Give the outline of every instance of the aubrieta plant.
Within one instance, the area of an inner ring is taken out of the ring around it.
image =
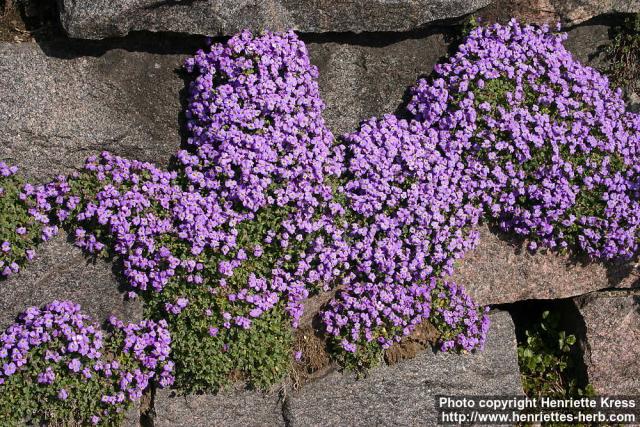
[[[457,152],[449,150],[439,134],[424,127],[420,122],[400,120],[390,114],[379,120],[373,118],[363,123],[359,131],[345,136],[342,148],[346,162],[340,183],[335,189],[338,206],[332,208],[338,224],[343,228],[343,239],[348,249],[348,267],[339,279],[342,289],[323,314],[325,328],[336,344],[337,349],[352,353],[341,356],[350,365],[368,367],[381,359],[381,352],[411,333],[418,324],[431,318],[435,313],[432,309],[433,304],[445,306],[451,295],[438,290],[449,283],[436,286],[436,278],[452,272],[453,262],[475,245],[478,233],[471,228],[478,222],[481,210],[470,199],[472,183]],[[459,330],[460,338],[448,339],[442,348],[471,350],[482,345],[488,317],[476,314],[469,317],[465,311],[461,317],[467,321],[468,330]],[[467,332],[477,338],[474,342],[461,339]]]
[[[482,348],[490,322],[485,309],[477,306],[461,286],[445,280],[455,262],[477,243],[476,225],[483,214],[532,241],[530,247],[577,248],[599,259],[627,258],[637,252],[640,163],[637,158],[640,118],[625,111],[619,92],[612,92],[605,77],[577,63],[562,46],[563,35],[514,23],[474,29],[456,55],[436,68],[436,79],[418,81],[409,108],[415,117],[407,121],[391,116],[365,121],[358,130],[336,141],[324,122],[316,69],[310,62],[306,48],[293,32],[253,34],[245,31],[186,60],[186,70],[193,75],[186,114],[189,138],[171,171],[106,153],[89,158],[81,171],[41,186],[16,186],[14,197],[32,217],[12,221],[32,221],[31,239],[47,239],[61,227],[67,228],[81,248],[94,255],[108,254],[121,263],[133,297],[143,298],[148,325],[160,325],[170,332],[177,387],[184,391],[211,392],[237,379],[263,389],[285,378],[293,357],[293,331],[302,317],[305,299],[313,293],[340,289],[320,314],[335,357],[347,367],[362,369],[379,362],[383,351],[410,333],[422,322],[430,322],[438,333],[435,344],[442,350],[469,351]],[[125,335],[136,332],[116,322],[114,327]],[[16,222],[5,239],[11,245]],[[127,349],[109,353],[117,360]]]
[[[215,194],[204,196],[198,191],[184,191],[176,182],[176,172],[163,172],[151,164],[127,160],[107,153],[89,158],[83,170],[68,178],[60,178],[49,184],[35,188],[31,195],[44,223],[64,223],[75,237],[78,246],[95,255],[103,254],[118,257],[131,287],[130,297],[143,296],[147,318],[167,320],[173,338],[172,355],[177,365],[177,383],[181,388],[191,390],[214,390],[227,383],[229,377],[241,377],[251,384],[265,387],[284,377],[290,356],[291,319],[287,312],[287,280],[271,283],[255,275],[270,273],[272,257],[262,257],[264,251],[261,246],[246,245],[246,238],[257,238],[271,229],[270,222],[265,220],[264,230],[245,228],[256,223],[242,220],[240,216],[219,207]],[[233,220],[243,223],[243,227],[233,228]],[[238,237],[242,246],[232,251]],[[243,263],[249,267],[233,271]],[[213,244],[228,247],[212,249]]]
[[[40,242],[42,230],[41,224],[29,214],[28,205],[22,189],[25,184],[17,174],[18,168],[14,166],[10,166],[0,161],[0,277],[7,277],[19,272],[22,264],[35,257],[35,246]],[[47,237],[52,230],[47,229]]]
[[[17,322],[0,335],[0,425],[18,425],[26,421],[33,423],[61,424],[76,423],[84,425],[117,425],[134,402],[139,400],[152,381],[162,387],[173,384],[173,363],[168,360],[170,349],[170,338],[166,323],[146,320],[139,323],[126,325],[114,318],[110,319],[110,329],[106,334],[83,313],[77,304],[65,301],[54,301],[43,308],[31,307],[22,314]]]
[[[324,177],[340,173],[340,152],[333,152],[333,136],[325,127],[317,84],[317,71],[309,62],[305,47],[293,33],[253,37],[248,31],[231,39],[226,45],[214,44],[209,53],[201,52],[186,64],[188,70],[198,75],[192,84],[188,113],[190,133],[189,148],[178,153],[180,164],[176,172],[164,172],[147,163],[126,160],[107,153],[89,159],[82,172],[35,189],[27,195],[35,201],[34,213],[45,225],[66,223],[79,245],[92,253],[111,252],[122,259],[124,273],[135,292],[144,296],[149,317],[168,318],[174,339],[173,354],[179,369],[178,383],[195,390],[217,389],[230,377],[240,377],[261,388],[285,377],[291,354],[291,324],[296,327],[308,289],[328,287],[336,264],[332,257],[321,258],[322,237],[334,227],[326,205],[333,192]]]
[[[606,77],[575,60],[562,44],[567,34],[554,34],[546,27],[523,26],[512,20],[508,25],[494,25],[473,30],[454,56],[436,67],[433,81],[420,80],[414,89],[409,108],[427,127],[450,134],[465,160],[467,168],[478,186],[478,194],[485,207],[485,212],[504,229],[530,239],[530,249],[534,250],[541,246],[560,250],[571,247],[584,251],[594,259],[628,259],[638,251],[640,161],[637,156],[640,139],[640,116],[626,111],[620,90],[613,91]]]

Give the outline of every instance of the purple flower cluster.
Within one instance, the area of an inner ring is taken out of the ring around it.
[[[490,325],[490,321],[487,314],[489,307],[480,308],[466,292],[463,286],[447,281],[439,281],[433,289],[432,294],[432,309],[430,321],[439,332],[439,340],[441,351],[448,351],[454,349],[459,349],[463,351],[470,351],[483,348]]]
[[[29,214],[24,196],[21,192],[22,180],[17,176],[18,168],[14,166],[9,166],[5,163],[0,161],[0,215],[1,219],[0,224],[0,277],[7,277],[20,271],[21,264],[26,261],[31,260],[36,256],[33,247],[38,243],[39,225]]]
[[[369,282],[352,286],[346,291],[339,291],[335,298],[330,301],[328,307],[322,314],[322,319],[325,326],[325,331],[336,340],[345,351],[352,353],[356,353],[358,349],[358,344],[376,342],[381,349],[386,349],[402,337],[410,334],[418,324],[429,318],[431,313],[431,292],[435,285],[435,277],[420,286],[416,284],[409,286],[394,283],[390,277],[387,282]]]
[[[173,364],[168,358],[171,343],[166,322],[143,321],[137,324],[125,324],[112,317],[111,324],[113,331],[106,335],[85,315],[81,313],[79,305],[65,301],[55,301],[42,308],[30,307],[20,316],[19,320],[0,335],[0,396],[6,395],[3,388],[12,387],[13,383],[31,382],[36,385],[30,396],[41,404],[48,401],[55,406],[55,400],[74,401],[79,405],[76,409],[87,418],[83,421],[96,424],[122,412],[132,401],[139,400],[152,379],[162,386],[173,384]],[[82,390],[101,390],[102,396],[88,408],[81,407],[87,402]]]
[[[594,259],[630,258],[638,249],[640,165],[638,154],[640,143],[640,116],[626,111],[620,90],[612,91],[607,78],[591,68],[581,65],[562,45],[566,34],[554,34],[546,27],[523,26],[513,21],[506,25],[494,25],[475,29],[450,59],[436,67],[433,81],[420,80],[414,90],[409,109],[425,126],[450,135],[465,158],[469,172],[478,184],[479,194],[487,212],[504,229],[529,238],[532,251],[541,245],[551,248],[579,247]]]
[[[36,202],[31,213],[45,225],[57,229],[57,225],[73,219],[76,244],[90,253],[97,254],[108,248],[123,257],[124,273],[133,288],[141,290],[152,289],[160,291],[175,274],[176,267],[184,267],[195,273],[195,265],[185,264],[156,241],[160,235],[176,231],[171,211],[175,204],[180,202],[182,194],[180,188],[173,184],[177,174],[162,171],[150,164],[121,158],[105,152],[99,157],[91,157],[87,160],[83,171],[68,178],[61,176],[51,183],[33,188],[25,189],[25,193]],[[76,190],[81,184],[92,189],[90,193]]]
[[[342,290],[323,314],[325,329],[349,352],[356,352],[358,343],[377,342],[381,348],[387,348],[394,342],[411,333],[417,324],[431,317],[432,292],[440,275],[451,272],[454,261],[475,245],[478,233],[471,228],[478,222],[481,210],[472,203],[473,184],[457,151],[449,149],[447,140],[440,134],[416,121],[400,120],[389,114],[382,119],[372,119],[363,123],[359,131],[345,136],[343,146],[346,163],[342,184],[337,189],[336,199],[342,204],[334,209],[343,226],[342,242],[348,242],[348,266],[341,279]],[[471,328],[475,328],[480,318],[469,318]],[[476,336],[481,329],[471,329],[469,333]],[[480,334],[478,345],[485,338]]]
[[[258,36],[246,31],[233,37],[225,44],[213,44],[208,52],[200,51],[186,62],[187,71],[197,74],[190,86],[190,96],[187,112],[190,151],[183,150],[178,155],[190,184],[197,188],[216,192],[220,198],[234,202],[237,208],[252,212],[269,205],[298,207],[302,211],[309,210],[328,197],[324,176],[339,172],[339,159],[332,155],[333,136],[326,127],[322,115],[324,105],[319,95],[316,67],[310,64],[306,48],[293,32],[281,34],[268,33]],[[308,233],[311,226],[307,221],[295,226]]]
[[[351,353],[362,341],[386,348],[431,315],[432,293],[441,274],[450,273],[454,261],[475,244],[477,233],[472,231],[481,211],[472,201],[474,186],[452,136],[415,120],[410,122],[390,116],[364,123],[360,130],[336,144],[322,117],[323,106],[317,84],[317,69],[310,64],[306,48],[293,33],[259,35],[243,32],[223,44],[215,44],[186,62],[187,70],[195,74],[186,114],[190,136],[187,149],[178,152],[179,168],[174,172],[163,172],[151,164],[127,160],[107,153],[88,159],[83,171],[38,187],[25,187],[25,195],[34,202],[30,213],[43,225],[43,240],[51,236],[60,224],[71,224],[77,244],[92,254],[110,250],[122,258],[125,275],[133,289],[144,294],[171,319],[195,316],[194,325],[206,320],[209,337],[219,337],[232,328],[250,329],[256,318],[283,305],[296,327],[309,292],[339,286],[343,289],[324,314],[327,330]],[[481,345],[484,317],[468,315],[468,333]],[[461,340],[459,348],[471,348]]]
[[[474,246],[478,234],[470,228],[478,222],[481,210],[473,204],[469,197],[473,183],[464,170],[465,166],[458,154],[449,150],[436,132],[424,127],[417,121],[408,122],[387,114],[382,120],[372,119],[363,123],[359,131],[344,137],[346,160],[344,183],[338,190],[351,219],[346,225],[346,237],[351,244],[350,260],[357,272],[372,280],[377,273],[389,278],[396,283],[417,283],[442,272],[451,273],[453,262]],[[353,272],[348,277],[355,277]]]
[[[135,400],[142,397],[142,393],[147,387],[150,380],[154,379],[160,387],[167,387],[173,384],[174,379],[173,372],[174,364],[169,358],[171,347],[171,339],[166,320],[161,320],[157,322],[150,320],[143,320],[137,323],[126,324],[112,316],[109,321],[110,325],[122,335],[122,354],[130,354],[140,365],[132,372],[128,372],[120,376],[119,386],[121,390],[128,390],[129,398]]]
[[[186,115],[191,136],[188,141],[189,149],[178,153],[190,189],[213,194],[230,205],[225,210],[233,210],[246,221],[256,221],[258,213],[265,210],[284,215],[276,226],[255,247],[241,248],[260,258],[264,249],[282,254],[272,265],[270,277],[251,278],[253,285],[259,282],[277,292],[288,296],[288,309],[295,325],[302,313],[302,302],[311,286],[329,287],[333,279],[334,261],[323,257],[324,241],[318,234],[333,231],[332,218],[326,207],[332,196],[329,180],[340,173],[342,161],[340,151],[334,148],[333,134],[326,128],[322,114],[324,105],[319,95],[316,67],[310,64],[306,48],[293,32],[278,34],[268,32],[258,36],[245,31],[229,40],[226,44],[213,44],[208,52],[202,51],[186,62],[186,69],[197,76],[190,86],[190,97]],[[235,269],[243,265],[242,259],[219,264],[222,275],[231,276]],[[254,314],[265,309],[257,306],[251,310]],[[244,290],[251,291],[252,284],[248,283]],[[307,243],[314,238],[313,246]]]
[[[265,259],[264,251],[276,252],[278,256],[269,258],[268,274],[243,283],[241,289],[231,289],[241,296],[249,292],[249,298],[236,300],[248,303],[252,318],[284,299],[295,324],[302,314],[302,300],[308,296],[307,283],[331,282],[333,269],[316,256],[317,250],[306,253],[307,239],[331,226],[332,218],[323,210],[333,193],[325,177],[341,172],[339,152],[333,152],[333,136],[326,128],[321,114],[324,107],[316,84],[317,70],[309,62],[305,47],[293,33],[254,36],[246,32],[232,38],[226,45],[214,44],[209,53],[201,52],[187,63],[187,68],[198,75],[192,84],[189,108],[190,151],[180,151],[178,157],[182,164],[180,172],[164,172],[149,164],[120,158],[106,153],[88,160],[83,172],[70,178],[60,177],[52,183],[25,192],[36,202],[32,213],[52,235],[60,223],[73,219],[76,243],[93,254],[110,248],[123,257],[124,273],[133,289],[162,291],[171,280],[185,281],[195,285],[203,284],[205,272],[217,288],[252,260]],[[263,212],[273,212],[279,219],[274,228],[248,247],[244,241],[239,241],[244,224],[258,221]],[[256,296],[256,279],[272,291],[265,297]],[[179,314],[183,309],[170,300],[164,305],[168,313]],[[90,180],[91,194],[76,189],[81,181],[85,187]]]

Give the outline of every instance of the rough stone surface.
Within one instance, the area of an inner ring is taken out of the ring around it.
[[[394,113],[398,110],[404,111],[403,107],[408,88],[414,84],[419,77],[431,73],[433,67],[447,52],[446,36],[441,33],[426,33],[417,38],[383,35],[349,36],[343,40],[323,42],[322,38],[303,38],[307,43],[312,63],[318,66],[320,75],[319,82],[321,95],[327,106],[325,116],[331,129],[337,136],[347,132],[353,132],[361,121],[371,117]]]
[[[141,427],[140,416],[140,405],[137,401],[132,408],[126,413],[121,427]]]
[[[489,4],[490,0],[282,0],[114,0],[58,0],[62,26],[71,37],[94,39],[124,35],[132,31],[166,31],[182,33],[209,35],[229,35],[244,29],[257,31],[265,29],[274,30],[294,29],[303,32],[319,33],[326,32],[354,32],[405,31],[418,28],[430,22],[459,17],[473,12]]]
[[[277,395],[264,395],[256,392],[244,391],[227,392],[216,395],[198,395],[176,396],[169,390],[157,390],[154,402],[155,414],[153,421],[154,427],[207,427],[212,425],[230,427],[284,426],[285,424],[279,399]]]
[[[481,304],[501,304],[530,299],[546,299],[567,298],[587,293],[595,290],[613,287],[627,288],[640,286],[640,278],[636,269],[630,264],[605,264],[548,252],[530,253],[522,242],[514,242],[497,232],[490,231],[488,227],[484,226],[480,228],[480,239],[477,248],[466,254],[464,258],[457,263],[453,277],[456,282],[464,285],[472,296]]]
[[[605,15],[640,12],[640,0],[493,0],[491,5],[482,11],[481,15],[491,21],[498,21],[503,22],[509,19],[514,18],[527,22],[542,24],[546,23],[554,25],[559,22],[566,27],[576,26],[592,19]]]
[[[132,158],[164,164],[178,150],[181,139],[179,133],[180,93],[185,82],[175,73],[185,55],[136,52],[129,52],[124,49],[75,51],[72,43],[67,42],[43,48],[33,43],[14,44],[0,43],[0,159],[19,166],[29,178],[44,180],[82,165],[87,156],[106,150]]]
[[[4,330],[9,325],[14,322],[17,316],[29,306],[41,306],[55,300],[71,300],[81,305],[83,311],[101,325],[112,314],[125,321],[138,321],[142,316],[142,307],[137,301],[125,301],[121,286],[113,270],[112,264],[102,260],[92,262],[85,257],[80,249],[67,242],[63,236],[59,236],[38,248],[38,258],[30,263],[24,271],[0,283],[3,296],[0,300],[0,330]]]
[[[549,2],[557,15],[563,22],[572,25],[579,24],[597,16],[606,14],[623,13],[635,13],[640,12],[640,0],[572,0],[568,1],[564,0],[538,0],[542,7],[546,7]]]
[[[590,66],[604,73],[608,65],[606,54],[606,50],[611,42],[609,34],[610,26],[602,24],[594,24],[592,25],[584,25],[576,27],[568,31],[568,38],[563,45],[574,55],[574,57],[583,64]]]
[[[640,323],[640,292],[607,292],[605,293],[595,293],[578,298],[574,301],[583,319],[585,328],[585,341],[583,345],[584,361],[587,369],[588,379],[598,393],[608,395],[636,395],[640,389]]]
[[[303,387],[300,392],[287,396],[284,413],[289,427],[316,425],[330,426],[411,425],[436,426],[435,396],[439,394],[468,395],[523,394],[516,352],[516,341],[513,323],[508,313],[499,311],[491,314],[492,325],[484,352],[464,355],[425,352],[414,359],[372,370],[366,378],[358,380],[351,375],[333,372],[325,377]]]
[[[630,93],[629,95],[628,93],[627,103],[629,110],[635,112],[640,112],[640,95],[639,95],[635,93]]]

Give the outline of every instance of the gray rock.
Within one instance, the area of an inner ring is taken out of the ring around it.
[[[492,232],[484,225],[480,230],[480,239],[477,248],[467,253],[463,259],[457,262],[452,279],[458,283],[463,284],[479,304],[501,304],[530,299],[548,299],[567,298],[610,287],[628,288],[640,286],[637,273],[631,264],[605,264],[543,251],[533,254],[526,250],[525,245],[513,243],[502,235]]]
[[[132,408],[126,413],[121,427],[141,427],[140,416],[140,405],[137,401]]]
[[[550,3],[556,14],[563,22],[569,25],[575,25],[601,15],[621,13],[636,13],[640,12],[640,0],[568,0],[537,0],[545,6]]]
[[[593,25],[584,25],[578,26],[567,31],[568,37],[564,44],[567,49],[572,53],[575,58],[583,64],[590,66],[602,72],[606,72],[608,65],[606,51],[611,42],[609,35],[610,27],[607,25],[595,24]]]
[[[636,113],[640,112],[640,95],[639,95],[634,92],[632,92],[627,95],[627,105],[630,111],[636,112]]]
[[[101,325],[112,314],[124,321],[136,321],[142,319],[142,305],[135,301],[125,301],[123,292],[119,290],[120,286],[110,263],[99,259],[94,263],[87,260],[80,249],[67,242],[63,236],[58,236],[37,249],[38,258],[34,260],[20,273],[0,282],[3,296],[0,300],[0,330],[4,330],[9,325],[29,306],[41,306],[55,300],[70,300],[80,304],[83,312],[89,315]]]
[[[608,292],[596,293],[577,298],[574,301],[584,322],[585,330],[585,341],[583,345],[584,362],[586,366],[589,381],[594,387],[598,394],[611,395],[636,395],[640,389],[640,332],[640,292]]]
[[[265,395],[260,393],[240,390],[212,395],[197,395],[177,396],[167,390],[157,390],[154,402],[155,414],[153,421],[154,427],[197,427],[220,426],[231,427],[284,426],[285,424],[279,399],[277,395]]]
[[[434,33],[418,38],[405,38],[369,35],[349,37],[342,42],[318,42],[310,39],[307,44],[312,63],[318,66],[320,75],[319,82],[321,95],[327,106],[325,114],[329,127],[337,136],[347,132],[353,132],[361,121],[370,117],[394,113],[397,109],[404,110],[401,105],[409,87],[415,84],[419,76],[430,74],[433,67],[447,52],[447,45],[444,34]]]
[[[71,37],[94,39],[125,35],[131,31],[164,31],[208,35],[230,35],[244,29],[256,31],[265,29],[274,30],[294,29],[303,32],[321,33],[326,32],[354,32],[405,31],[417,28],[434,21],[459,17],[473,12],[489,4],[491,0],[349,0],[345,1],[309,0],[269,0],[265,1],[247,0],[95,0],[58,0],[61,21],[64,28]]]
[[[0,159],[19,166],[30,179],[44,180],[81,166],[87,156],[106,150],[132,158],[164,164],[178,149],[181,141],[178,122],[181,109],[179,93],[184,87],[184,82],[175,72],[185,55],[132,52],[120,49],[77,52],[71,47],[54,46],[46,51],[34,43],[12,44],[0,42]]]
[[[545,23],[554,25],[559,22],[565,27],[572,27],[603,15],[612,15],[626,13],[635,13],[640,12],[640,0],[493,0],[491,5],[479,13],[487,20],[491,22],[497,21],[502,22],[515,18],[523,22],[542,24]]]
[[[358,380],[351,375],[334,372],[323,378],[305,386],[298,393],[287,396],[284,413],[289,426],[306,426],[313,425],[334,426],[405,425],[436,425],[435,395],[478,395],[523,394],[517,360],[514,326],[508,313],[498,311],[491,314],[492,325],[484,351],[465,355],[425,352],[414,359],[375,369],[365,378]]]

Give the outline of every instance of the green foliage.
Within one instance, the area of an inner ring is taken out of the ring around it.
[[[375,341],[359,343],[358,351],[354,353],[344,351],[340,344],[340,340],[330,339],[328,346],[329,352],[332,358],[339,364],[341,368],[354,373],[359,377],[363,377],[369,369],[380,365],[384,359],[384,350]],[[388,335],[386,329],[382,329],[381,334]]]
[[[492,106],[492,110],[498,106],[502,106],[506,107],[507,105],[506,93],[515,91],[516,85],[512,80],[505,78],[497,78],[486,81],[482,90],[478,87],[474,90],[476,105],[477,106],[487,101]]]
[[[0,177],[0,245],[7,241],[10,245],[9,251],[0,250],[0,276],[4,269],[14,264],[20,266],[27,260],[27,251],[32,251],[40,241],[42,226],[28,212],[29,206],[20,196],[24,182],[19,176],[14,175],[7,177]]]
[[[281,308],[273,309],[254,320],[252,326],[247,330],[235,327],[229,329],[221,328],[215,337],[209,333],[212,323],[222,324],[224,319],[208,317],[192,312],[189,308],[169,322],[173,339],[172,356],[176,363],[177,374],[176,387],[185,392],[215,392],[234,381],[242,380],[252,387],[260,389],[266,389],[283,379],[287,373],[291,358],[292,340],[290,321]]]
[[[546,310],[542,315],[541,321],[532,328],[526,330],[524,340],[518,344],[518,357],[524,390],[529,397],[542,397],[567,398],[593,395],[594,391],[591,385],[582,388],[575,376],[576,365],[574,360],[575,354],[572,350],[576,342],[576,337],[560,330],[559,320],[557,315]]]
[[[640,70],[640,14],[633,14],[626,17],[620,26],[613,28],[614,35],[611,43],[608,47],[606,53],[609,64],[607,72],[610,76],[613,83],[632,91],[636,92],[640,90],[640,81],[637,74]]]
[[[208,285],[189,285],[181,278],[176,278],[160,293],[150,292],[144,295],[146,317],[166,318],[172,337],[172,358],[176,363],[176,387],[185,392],[215,392],[234,381],[243,381],[252,388],[266,389],[282,380],[288,371],[292,356],[293,338],[290,318],[284,309],[284,302],[280,302],[272,309],[253,319],[250,328],[244,329],[234,325],[228,329],[223,327],[225,322],[222,313],[229,313],[231,317],[248,315],[250,308],[229,301],[228,296],[235,280],[229,280],[227,289],[218,288],[214,290]],[[189,299],[189,305],[177,315],[166,315],[165,303],[174,301],[180,297]],[[204,275],[216,277],[216,273],[209,269]],[[247,274],[246,270],[234,272],[234,276]],[[218,328],[212,331],[213,324]]]

